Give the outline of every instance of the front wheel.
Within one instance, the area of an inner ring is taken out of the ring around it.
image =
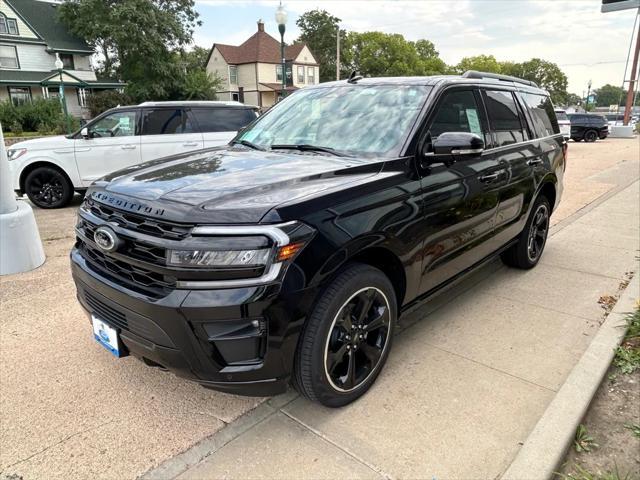
[[[588,130],[584,135],[584,141],[590,143],[594,142],[596,141],[598,137],[598,133],[594,130]]]
[[[533,268],[537,264],[541,257],[545,247],[550,223],[550,219],[551,209],[547,198],[540,195],[534,204],[524,229],[520,234],[516,243],[507,250],[502,253],[501,257],[504,263],[509,266],[522,269],[528,269]]]
[[[305,397],[329,407],[341,407],[357,399],[371,387],[386,361],[390,348],[397,315],[397,307],[395,293],[390,281],[380,270],[364,264],[351,264],[337,277],[322,294],[307,322],[301,336],[295,358],[293,382],[296,389]]]
[[[32,203],[41,208],[48,209],[60,208],[65,206],[71,201],[74,192],[71,184],[64,174],[55,168],[49,167],[38,167],[28,174],[25,181],[25,190],[28,197]]]

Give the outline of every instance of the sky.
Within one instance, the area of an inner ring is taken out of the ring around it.
[[[306,11],[320,8],[341,19],[342,29],[361,32],[374,30],[389,33],[401,33],[407,40],[428,39],[434,43],[442,59],[449,64],[457,64],[463,57],[481,54],[494,55],[498,60],[523,61],[536,57],[555,62],[567,74],[570,92],[582,95],[591,79],[593,89],[605,84],[622,85],[636,11],[630,10],[607,13],[600,13],[601,0],[285,0],[283,4],[288,14],[285,42],[292,43],[300,33],[294,21]],[[196,45],[208,48],[215,42],[238,45],[255,33],[257,19],[264,19],[266,32],[279,39],[274,14],[279,2],[275,0],[196,0],[196,8],[203,23],[195,32],[194,41]]]

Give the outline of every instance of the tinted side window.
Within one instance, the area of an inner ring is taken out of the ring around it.
[[[239,130],[256,119],[256,114],[252,109],[242,108],[194,108],[192,111],[202,132],[230,132]]]
[[[143,122],[142,135],[157,135],[176,134],[191,133],[195,132],[192,122],[186,114],[180,107],[173,109],[153,109],[145,110],[143,116]]]
[[[430,132],[433,139],[445,132],[468,132],[478,134],[482,139],[483,133],[480,118],[480,113],[476,103],[475,97],[472,91],[456,91],[446,94],[431,124]]]
[[[539,137],[543,137],[555,134],[560,132],[553,107],[553,106],[548,96],[521,92],[521,95],[531,114],[535,130]]]
[[[485,97],[487,112],[491,128],[495,132],[497,147],[524,141],[523,127],[519,116],[517,107],[512,93],[507,91],[485,91]]]

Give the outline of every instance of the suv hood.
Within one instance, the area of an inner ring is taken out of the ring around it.
[[[103,193],[138,199],[140,203],[162,209],[164,218],[173,217],[179,221],[208,221],[214,223],[248,223],[259,222],[268,211],[282,203],[314,195],[324,190],[360,180],[378,173],[383,163],[348,157],[337,157],[321,154],[245,150],[242,146],[229,148],[214,149],[157,160],[114,172],[96,183],[96,187],[103,186]]]
[[[29,151],[48,150],[58,148],[73,147],[73,140],[66,138],[63,134],[58,136],[50,136],[42,138],[32,139],[16,143],[7,148],[14,149],[25,148]]]

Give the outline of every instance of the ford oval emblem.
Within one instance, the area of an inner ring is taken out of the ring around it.
[[[97,246],[102,250],[106,252],[113,252],[117,250],[121,244],[121,240],[117,236],[113,230],[109,227],[101,226],[96,229],[94,233],[94,240]]]

